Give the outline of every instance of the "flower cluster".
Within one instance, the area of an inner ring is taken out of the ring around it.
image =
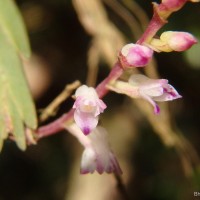
[[[76,99],[73,106],[74,112],[74,119],[76,123],[66,128],[78,139],[85,149],[82,156],[81,167],[81,174],[92,173],[96,171],[101,174],[104,172],[121,174],[122,172],[116,159],[109,146],[106,135],[106,131],[101,127],[97,127],[99,116],[105,109],[106,107],[105,103],[99,98],[98,93],[101,97],[106,93],[108,89],[119,93],[127,95],[132,98],[141,98],[146,100],[153,106],[155,114],[159,114],[160,109],[156,102],[169,101],[177,99],[181,97],[174,87],[170,85],[166,79],[153,79],[141,74],[132,74],[127,81],[122,81],[118,80],[123,70],[138,67],[144,67],[149,64],[153,56],[154,51],[158,52],[185,51],[197,43],[196,38],[188,32],[169,31],[163,32],[159,37],[155,36],[156,32],[161,28],[170,14],[180,9],[188,0],[162,0],[160,4],[154,3],[154,15],[146,31],[136,44],[131,43],[123,46],[118,55],[118,64],[120,68],[115,67],[104,81],[98,86],[96,91],[94,88],[83,85],[76,90],[75,95]],[[99,90],[106,90],[103,92]]]

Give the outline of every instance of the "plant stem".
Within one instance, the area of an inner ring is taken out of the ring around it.
[[[49,136],[55,134],[60,131],[64,129],[64,123],[68,122],[68,121],[72,120],[74,112],[74,110],[72,109],[67,113],[63,114],[61,117],[50,123],[46,125],[40,127],[36,130],[35,134],[37,135],[37,139]]]
[[[112,69],[108,76],[96,87],[96,91],[99,97],[100,98],[104,97],[109,91],[107,87],[106,87],[108,83],[111,83],[116,80],[122,75],[123,71],[123,69],[120,63],[118,62],[117,62]]]
[[[157,32],[163,25],[167,23],[167,21],[160,17],[156,10],[157,9],[154,9],[154,13],[152,18],[151,21],[150,21],[148,26],[143,34],[137,42],[137,44],[142,44],[150,42],[150,40],[154,37]]]

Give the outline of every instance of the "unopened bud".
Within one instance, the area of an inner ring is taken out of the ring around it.
[[[188,49],[193,45],[197,43],[197,39],[191,34],[186,32],[178,32],[169,31],[162,33],[160,37],[160,40],[167,43],[169,47],[170,48],[174,51],[178,51],[178,52],[187,50]]]
[[[154,7],[155,10],[162,19],[165,20],[174,12],[178,11],[179,10],[189,1],[194,3],[195,2],[199,2],[199,0],[161,0],[163,1],[159,4],[155,3],[153,3]]]
[[[153,50],[148,47],[142,45],[136,44],[131,43],[126,45],[122,48],[120,53],[119,55],[119,59],[121,63],[124,68],[141,67],[142,67],[148,64],[151,59],[153,55]]]
[[[172,12],[178,11],[178,10],[182,8],[182,6],[189,0],[162,0],[162,4],[169,10]]]

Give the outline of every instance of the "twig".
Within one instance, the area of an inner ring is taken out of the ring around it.
[[[73,83],[66,85],[65,89],[46,107],[42,112],[39,118],[39,121],[42,122],[46,121],[50,116],[54,115],[56,111],[60,104],[66,100],[76,88],[80,86],[80,81],[74,81]]]
[[[143,31],[145,31],[146,28],[149,22],[149,20],[147,14],[145,12],[136,1],[124,0],[122,0],[122,1],[127,8],[131,11],[133,15],[135,15],[138,20],[139,21]]]
[[[96,84],[96,83],[98,72],[99,67],[98,64],[100,60],[100,52],[98,50],[98,46],[96,45],[97,41],[96,40],[98,39],[93,39],[93,42],[88,52],[88,62],[87,60],[88,65],[88,69],[87,80],[86,82],[88,86],[90,86],[94,87]]]
[[[110,7],[124,20],[131,30],[132,33],[135,39],[138,39],[142,32],[141,33],[140,28],[141,30],[139,22],[134,18],[130,12],[121,5],[118,1],[114,0],[104,0],[105,4],[106,4]]]

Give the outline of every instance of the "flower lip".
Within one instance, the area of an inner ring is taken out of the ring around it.
[[[83,129],[83,133],[86,135],[88,135],[90,132],[90,128],[88,127],[84,127]]]

